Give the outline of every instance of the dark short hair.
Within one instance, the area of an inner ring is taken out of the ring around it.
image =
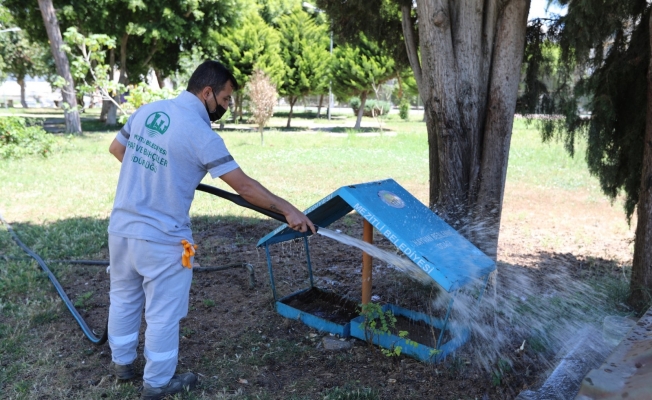
[[[234,91],[238,90],[239,86],[233,74],[220,62],[211,60],[207,60],[197,67],[190,78],[186,90],[192,93],[197,94],[203,90],[206,86],[210,86],[213,89],[214,93],[218,93],[224,89],[227,81],[231,82]]]

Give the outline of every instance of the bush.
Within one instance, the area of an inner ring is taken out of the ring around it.
[[[0,158],[20,158],[24,156],[37,154],[46,157],[51,153],[51,149],[55,141],[54,137],[46,132],[42,127],[21,117],[2,117],[0,120]]]
[[[372,99],[367,99],[365,103],[364,111],[362,116],[372,117],[376,117],[380,115],[385,115],[390,112],[391,104],[388,102],[380,101]],[[349,100],[349,103],[353,110],[355,115],[357,116],[359,110],[360,104],[360,98],[354,97]],[[373,109],[373,115],[371,114]]]
[[[399,108],[399,115],[401,119],[407,121],[409,118],[410,104],[408,100],[404,98],[400,101]]]

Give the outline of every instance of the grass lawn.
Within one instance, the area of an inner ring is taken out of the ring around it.
[[[264,133],[265,145],[261,146],[259,134],[253,126],[245,124],[229,124],[219,133],[244,171],[301,209],[306,208],[343,185],[392,178],[426,204],[428,196],[428,151],[426,127],[417,111],[407,123],[393,113],[381,121],[365,118],[362,133],[352,130],[355,119],[350,111],[334,112],[331,122],[299,108],[292,120],[292,129],[286,129],[287,113],[274,117]],[[576,259],[603,265],[606,261],[622,267],[631,255],[631,228],[626,224],[620,203],[612,204],[601,194],[597,180],[588,173],[583,157],[584,144],[580,144],[575,158],[569,157],[559,142],[542,143],[538,132],[522,120],[516,120],[511,145],[500,248],[502,261],[517,264],[530,255],[544,252],[573,254]],[[94,118],[98,110],[91,110],[85,117],[86,134],[79,136],[58,135],[56,149],[49,158],[0,159],[0,212],[13,226],[23,241],[44,259],[106,259],[108,217],[113,203],[120,165],[107,151],[118,128],[106,131]],[[133,387],[100,382],[86,397],[83,383],[76,385],[73,370],[60,372],[67,356],[71,359],[84,354],[62,356],[64,349],[38,346],[41,340],[38,330],[48,328],[54,319],[71,320],[47,280],[33,262],[17,260],[25,257],[3,226],[0,230],[0,398],[25,399],[43,396],[52,398],[123,398],[137,395]],[[197,193],[191,211],[193,220],[219,222],[225,219],[242,225],[260,223],[260,215],[204,193]],[[198,398],[311,398],[312,381],[302,381],[295,395],[280,395],[270,388],[254,393],[231,388],[220,396],[219,388],[209,386],[208,394],[197,394]],[[320,398],[380,398],[354,385],[349,392],[339,387],[321,393]],[[51,110],[14,110],[0,110],[0,115],[29,115],[35,118],[62,117]],[[74,282],[76,271],[68,266],[58,266],[55,273],[63,279]],[[221,181],[207,178],[202,182],[229,190]],[[50,331],[47,340],[54,341],[63,334]],[[283,342],[288,351],[297,351],[294,342]],[[231,368],[224,353],[223,368]],[[306,346],[306,358],[315,356]],[[235,337],[233,347],[244,345]],[[265,271],[259,270],[260,280],[264,280]],[[338,360],[351,361],[343,354]],[[249,367],[257,372],[259,364]]]

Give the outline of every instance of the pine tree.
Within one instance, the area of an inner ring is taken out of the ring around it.
[[[287,97],[290,104],[290,111],[286,127],[291,127],[291,120],[294,106],[298,98],[313,92],[323,92],[329,83],[330,61],[329,47],[330,41],[328,32],[325,26],[317,25],[312,15],[299,8],[295,8],[291,14],[282,16],[278,20],[278,29],[281,39],[281,56],[284,63],[285,75],[279,87],[279,93]]]
[[[567,14],[550,24],[550,29],[545,30],[545,39],[560,46],[561,54],[556,76],[557,81],[555,90],[546,89],[549,94],[546,107],[536,102],[536,95],[531,95],[530,110],[534,107],[545,108],[548,113],[564,115],[562,119],[546,119],[540,124],[545,140],[555,137],[564,138],[569,153],[574,154],[576,139],[586,137],[588,143],[586,157],[590,172],[599,178],[602,191],[612,199],[624,193],[626,215],[630,222],[636,210],[637,218],[636,238],[630,287],[630,303],[638,309],[651,302],[652,282],[652,79],[650,42],[652,18],[650,6],[646,0],[626,0],[578,1],[560,0],[559,3],[569,6]],[[534,46],[529,57],[543,61],[529,65],[527,76],[536,76],[528,71],[546,64],[538,47]]]
[[[359,130],[367,96],[373,89],[373,85],[378,85],[386,81],[396,74],[394,67],[394,61],[387,52],[382,49],[377,43],[367,38],[364,33],[360,33],[357,46],[347,44],[339,47],[334,51],[333,80],[334,90],[339,97],[350,97],[357,94],[360,98],[360,106],[354,128]]]

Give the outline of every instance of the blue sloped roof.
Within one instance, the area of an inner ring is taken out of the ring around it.
[[[346,186],[340,188],[304,211],[314,224],[325,228],[354,209],[402,252],[405,257],[410,259],[448,292],[458,289],[477,279],[485,277],[496,268],[494,261],[482,252],[392,179]],[[301,233],[294,231],[284,224],[259,240],[258,246],[282,242],[302,237]]]

